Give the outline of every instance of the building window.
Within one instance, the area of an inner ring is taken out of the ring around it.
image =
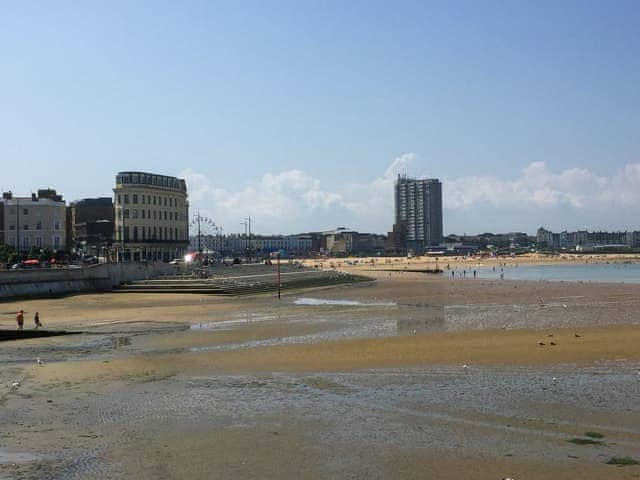
[[[124,196],[124,202],[125,204],[129,204],[129,196],[130,195],[126,194]]]
[[[29,209],[27,208],[23,208],[23,215],[27,216],[28,214],[29,216]]]
[[[23,224],[23,230],[29,230],[29,225],[27,224]]]
[[[61,237],[57,236],[55,237],[54,238],[54,249],[59,249],[60,247],[60,238]]]
[[[142,226],[141,231],[141,238],[143,242],[145,239],[145,234],[146,230],[145,226]],[[144,213],[144,210],[143,211]]]
[[[144,204],[145,204],[145,195],[141,195],[141,203]]]
[[[36,237],[36,246],[39,248],[43,247],[42,246],[42,237]]]
[[[42,222],[40,221],[38,221],[36,225],[36,229],[38,230],[42,230]]]
[[[153,204],[156,205],[156,197],[154,194],[153,199]]]
[[[138,217],[138,211],[137,209],[133,209],[132,211],[133,217],[131,218],[137,219]]]
[[[120,204],[122,203],[121,195],[119,194],[117,197],[117,203]]]
[[[55,219],[54,224],[54,230],[60,230],[60,224],[59,219]]]
[[[133,194],[133,204],[138,204],[138,196],[137,194]]]
[[[23,249],[29,249],[30,245],[30,238],[28,237],[23,237]]]
[[[153,227],[153,239],[155,240],[157,237],[157,227]]]
[[[129,219],[130,217],[130,213],[129,209],[125,209],[124,212],[124,217],[125,219]]]
[[[167,211],[164,211],[164,220],[167,220]]]
[[[134,242],[138,241],[138,226],[134,226],[133,229],[133,240]]]
[[[151,219],[151,211],[149,210],[147,210],[147,218],[150,219]]]
[[[156,211],[154,211],[153,213],[154,221],[156,218]]]
[[[164,197],[164,205],[166,208],[167,204],[167,197]]]
[[[150,206],[151,202],[151,196],[149,195],[147,195],[147,202]]]
[[[144,219],[145,219],[145,212],[146,212],[143,208],[141,211],[141,218]],[[142,198],[144,198],[143,196]]]
[[[15,230],[16,228],[16,226],[12,224],[9,226],[10,231],[11,230]]]

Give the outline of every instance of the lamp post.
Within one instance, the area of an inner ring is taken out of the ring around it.
[[[280,260],[280,252],[278,252],[277,257],[277,272],[278,292],[278,299],[282,298],[281,297],[281,279]]]

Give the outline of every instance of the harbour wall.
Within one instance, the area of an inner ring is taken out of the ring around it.
[[[164,275],[175,274],[175,266],[160,262],[126,262],[124,263],[108,263],[78,268],[57,268],[10,271],[0,272],[0,300],[5,300],[15,297],[36,297],[62,295],[72,293],[106,291],[110,291],[121,284],[137,280],[152,279]]]

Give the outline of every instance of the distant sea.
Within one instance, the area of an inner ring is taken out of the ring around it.
[[[502,268],[505,280],[553,281],[615,283],[640,283],[640,263],[630,264],[567,264],[545,265],[530,265],[508,266]],[[501,267],[496,267],[494,272],[491,267],[484,266],[475,268],[478,278],[491,279],[500,279]],[[471,275],[467,271],[467,277],[473,277],[471,268]]]

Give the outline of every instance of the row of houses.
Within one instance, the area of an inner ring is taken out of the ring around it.
[[[304,256],[315,254],[324,254],[337,256],[344,255],[376,255],[384,252],[386,236],[382,235],[369,233],[362,233],[342,227],[334,230],[287,235],[253,235],[241,234],[219,235],[204,235],[191,237],[190,248],[195,251],[218,252],[225,254],[237,254],[245,256],[263,257],[275,251],[285,250],[289,255]]]
[[[640,248],[640,231],[617,231],[613,232],[603,231],[591,231],[585,230],[569,232],[567,231],[553,232],[542,227],[538,229],[536,236],[536,243],[539,248],[546,248],[555,250],[564,249],[583,251],[610,249]]]
[[[186,253],[189,242],[188,232],[189,220],[186,184],[183,179],[144,172],[118,172],[112,196],[84,199],[67,204],[61,195],[52,189],[41,189],[27,197],[18,196],[9,191],[3,193],[0,203],[0,245],[7,245],[23,255],[35,251],[50,252],[57,257],[66,256],[109,256],[113,259],[136,260],[168,260],[182,256]]]

